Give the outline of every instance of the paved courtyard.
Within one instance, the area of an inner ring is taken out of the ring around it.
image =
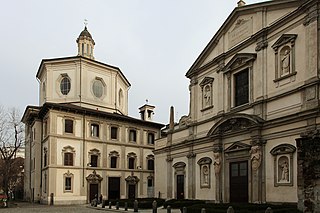
[[[16,203],[16,205],[14,205],[8,208],[0,208],[0,212],[24,213],[38,213],[42,212],[59,213],[57,212],[62,213],[66,212],[71,213],[75,212],[80,213],[93,212],[97,213],[101,211],[94,210],[96,209],[87,208],[87,205],[82,205],[62,206],[50,206],[46,205],[34,204],[27,203],[21,202],[23,203]]]
[[[51,206],[45,205],[35,204],[24,202],[18,202],[8,208],[0,208],[0,213],[4,212],[21,213],[36,213],[40,212],[61,213],[67,212],[68,213],[91,213],[89,212],[102,213],[106,212],[115,213],[123,213],[126,211],[117,210],[113,209],[111,210],[107,209],[109,208],[103,209],[88,208],[88,205],[83,205],[61,206]],[[152,210],[139,210],[140,213],[152,213]],[[158,213],[166,213],[166,210],[162,208],[158,208]],[[172,213],[180,213],[180,211],[176,209],[172,209]],[[128,213],[133,213],[133,209],[129,209]]]

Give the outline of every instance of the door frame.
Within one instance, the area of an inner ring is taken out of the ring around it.
[[[90,184],[98,184],[98,197],[100,196],[101,192],[101,182],[103,179],[99,174],[98,175],[94,169],[93,172],[86,177],[87,183],[87,203],[88,203],[92,202],[90,200]]]

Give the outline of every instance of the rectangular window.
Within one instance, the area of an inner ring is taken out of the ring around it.
[[[148,170],[154,170],[154,160],[150,159],[148,161]]]
[[[72,185],[71,181],[72,181],[71,177],[65,177],[65,191],[71,191],[72,187]]]
[[[129,141],[134,142],[136,142],[136,130],[130,130],[129,135]]]
[[[116,127],[111,127],[111,139],[117,139],[118,135],[118,128]]]
[[[110,167],[113,168],[117,168],[117,157],[113,157],[115,156],[111,157]]]
[[[99,125],[97,124],[91,124],[91,136],[94,137],[99,137]]]
[[[64,165],[67,166],[73,166],[73,153],[64,153]]]
[[[239,106],[249,102],[249,71],[250,70],[246,69],[245,70],[238,73],[234,75],[235,89],[235,106]]]
[[[90,161],[91,167],[97,167],[98,165],[98,156],[96,155],[91,155],[91,163]]]
[[[128,168],[130,169],[134,169],[135,159],[133,158],[129,158],[129,160],[128,165],[129,163]]]
[[[155,137],[153,133],[148,133],[148,143],[149,145],[153,145],[154,143],[154,141]]]
[[[153,180],[152,179],[148,179],[148,187],[153,187]]]
[[[65,133],[73,133],[73,120],[69,119],[65,119]]]

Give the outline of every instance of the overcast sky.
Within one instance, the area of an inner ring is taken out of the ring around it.
[[[189,81],[184,75],[224,21],[236,6],[237,0],[112,0],[56,0],[52,1],[34,0],[23,1],[13,0],[3,0],[1,4],[0,18],[1,22],[0,39],[1,46],[0,57],[1,72],[0,85],[0,105],[7,107],[16,107],[23,113],[27,105],[38,105],[38,83],[35,77],[38,68],[42,59],[54,58],[77,55],[76,39],[84,27],[84,19],[88,19],[88,29],[96,43],[94,53],[95,59],[120,68],[131,84],[129,92],[129,115],[133,117],[139,117],[138,109],[148,99],[150,104],[156,106],[154,121],[168,124],[169,116],[169,109],[172,104],[175,108],[176,121],[183,115],[187,115],[189,111],[189,93],[188,89]],[[262,0],[245,0],[248,5]]]

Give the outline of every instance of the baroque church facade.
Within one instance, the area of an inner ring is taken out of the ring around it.
[[[102,195],[104,199],[111,199],[145,197],[154,197],[154,156],[153,152],[155,140],[160,137],[160,130],[164,125],[152,121],[154,106],[146,104],[139,108],[142,119],[131,118],[128,114],[128,91],[130,87],[130,83],[119,68],[95,60],[93,52],[95,43],[86,26],[77,39],[78,49],[78,56],[49,59],[43,59],[36,74],[39,84],[40,101],[39,106],[27,106],[22,119],[25,124],[26,135],[25,154],[25,200],[47,204],[78,204],[87,203],[97,196]]]
[[[211,200],[217,202],[247,202],[254,203],[279,202],[298,203],[299,208],[303,210],[303,201],[307,200],[316,203],[320,187],[319,130],[320,126],[319,105],[319,50],[320,27],[319,16],[320,0],[276,0],[247,5],[241,0],[231,13],[185,75],[189,80],[190,103],[189,114],[180,118],[178,123],[174,123],[172,107],[170,114],[170,124],[164,131],[164,136],[156,141],[155,151],[156,179],[155,191],[163,198],[182,198]],[[167,176],[162,175],[163,170],[167,170]]]

